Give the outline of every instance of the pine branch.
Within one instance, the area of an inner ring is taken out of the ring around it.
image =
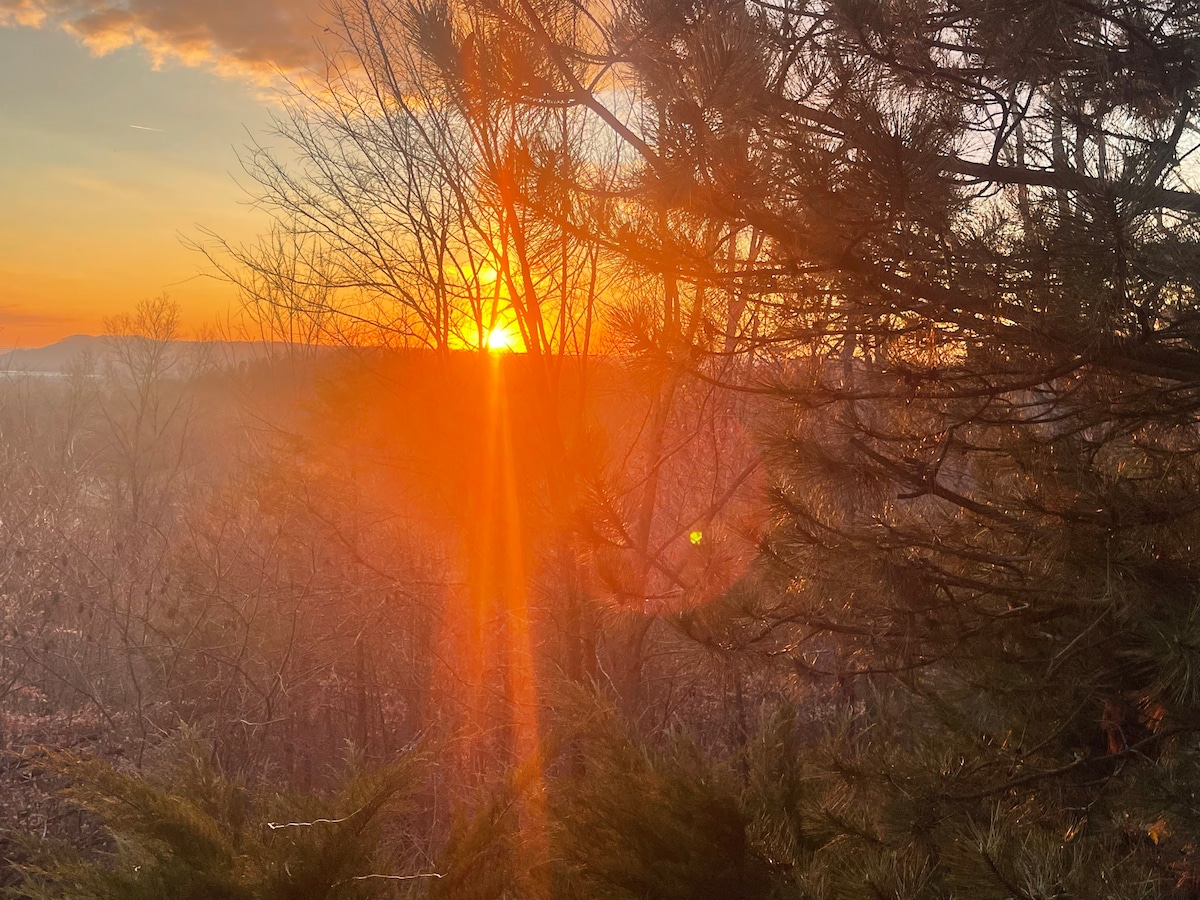
[[[1129,757],[1142,754],[1145,749],[1168,738],[1188,733],[1200,732],[1200,724],[1190,726],[1179,726],[1159,732],[1124,748],[1118,752],[1097,757],[1084,757],[1066,765],[1046,771],[1033,773],[1013,779],[996,786],[979,791],[966,794],[947,794],[950,799],[961,801],[977,800],[1007,792],[1016,788],[1063,776],[1079,769],[1120,760]]]

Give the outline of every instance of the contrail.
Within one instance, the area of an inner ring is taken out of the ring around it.
[[[138,125],[134,124],[130,124],[128,127],[139,130],[155,132],[163,132],[163,129],[156,128]]]

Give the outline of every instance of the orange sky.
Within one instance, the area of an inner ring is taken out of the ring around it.
[[[314,61],[314,3],[309,0],[132,0],[0,0],[0,307],[0,347],[44,345],[69,334],[102,332],[104,317],[131,309],[140,299],[166,293],[180,303],[189,330],[227,321],[237,299],[231,287],[202,276],[207,261],[182,245],[180,235],[197,237],[201,225],[237,242],[265,229],[265,216],[250,209],[235,177],[241,175],[236,151],[254,136],[269,142],[270,93],[263,85],[275,66],[301,66]]]

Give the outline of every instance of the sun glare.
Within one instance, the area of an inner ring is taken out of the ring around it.
[[[486,345],[489,351],[496,352],[514,350],[519,340],[510,327],[499,325],[490,330],[487,334]]]

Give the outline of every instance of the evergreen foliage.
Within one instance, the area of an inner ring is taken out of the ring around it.
[[[1200,354],[1196,328],[1197,201],[1186,159],[1194,153],[1200,74],[1200,21],[1195,6],[1165,2],[889,3],[854,0],[794,4],[642,2],[629,4],[624,57],[657,112],[645,205],[668,209],[669,234],[640,234],[691,277],[753,310],[738,322],[740,347],[760,362],[760,390],[781,402],[767,438],[775,522],[764,543],[764,575],[737,590],[762,595],[729,604],[735,622],[704,614],[684,616],[688,632],[716,645],[787,662],[810,683],[848,691],[844,739],[825,763],[817,833],[826,835],[809,868],[812,889],[842,895],[856,882],[883,896],[1193,896],[1197,890],[1194,757],[1200,751],[1197,520]],[[732,264],[691,236],[725,234]],[[694,350],[692,366],[703,374],[721,371]]]
[[[577,739],[582,763],[575,773],[552,786],[552,807],[560,841],[556,856],[565,868],[562,877],[570,896],[605,898],[648,898],[676,900],[734,897],[765,898],[772,895],[771,868],[751,838],[749,815],[743,804],[743,790],[731,768],[708,761],[695,744],[675,734],[656,747],[643,742],[609,710],[598,709]]]
[[[361,877],[392,872],[402,853],[383,841],[398,810],[415,786],[421,763],[415,754],[377,772],[352,772],[334,797],[290,796],[252,790],[215,772],[199,752],[189,752],[161,776],[128,774],[101,760],[77,758],[65,753],[48,753],[46,766],[69,781],[65,795],[101,822],[112,836],[112,852],[100,859],[85,858],[68,846],[47,847],[28,840],[40,863],[25,869],[26,883],[11,896],[35,900],[149,900],[169,897],[184,900],[312,900],[320,898],[395,896],[394,886],[386,880]]]
[[[1051,780],[1039,790],[978,791],[977,769],[986,765],[960,754],[972,729],[904,719],[914,708],[890,693],[873,698],[870,714],[813,742],[787,712],[767,718],[739,758],[719,758],[680,735],[647,742],[610,710],[600,709],[575,738],[576,769],[549,782],[554,840],[550,853],[557,897],[662,900],[697,897],[793,898],[799,900],[863,897],[906,898],[1145,898],[1170,896],[1179,880],[1181,896],[1187,896],[1187,859],[1194,836],[1194,804],[1183,795],[1158,793],[1160,801],[1135,812],[1129,791],[1115,787],[1112,798],[1089,796],[1087,789]],[[451,893],[442,896],[533,897],[510,886],[489,894]],[[487,827],[474,832],[475,841],[486,843]],[[1174,766],[1152,768],[1161,777]]]
[[[530,859],[522,853],[523,843],[519,808],[521,800],[531,788],[511,782],[494,789],[492,795],[483,797],[472,815],[460,810],[453,824],[448,839],[439,856],[439,865],[444,877],[430,885],[430,896],[439,900],[501,900],[526,896],[532,880],[529,864],[544,865],[545,859]]]

